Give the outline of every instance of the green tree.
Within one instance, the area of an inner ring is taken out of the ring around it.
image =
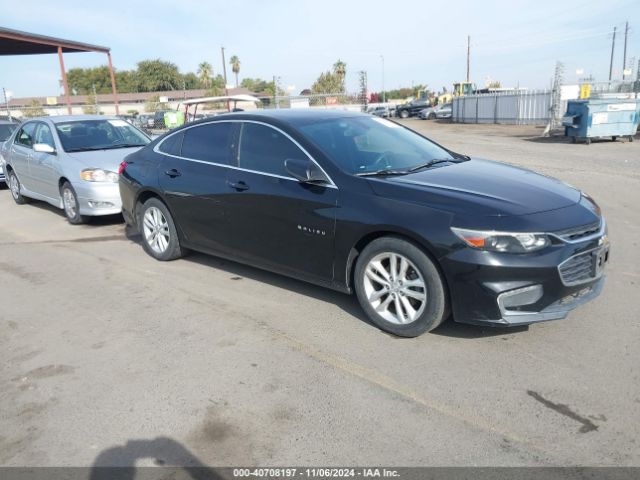
[[[137,85],[140,92],[147,92],[169,90],[175,90],[182,87],[181,76],[176,65],[170,62],[166,62],[159,59],[147,60],[142,61],[137,64]]]
[[[46,116],[47,115],[43,108],[42,104],[36,99],[32,99],[30,103],[23,112],[23,116],[31,118],[34,117]]]
[[[344,92],[344,83],[346,75],[346,68],[347,64],[339,59],[333,64],[333,72],[339,79],[341,84],[341,88],[340,92]]]
[[[123,93],[130,93],[137,92],[138,85],[137,78],[137,72],[134,70],[126,70],[120,71],[116,70],[115,73],[117,91]],[[108,93],[112,93],[110,87]]]
[[[198,77],[203,88],[208,89],[211,83],[211,78],[213,74],[213,69],[210,63],[205,61],[200,63],[198,67],[198,72],[197,70]]]
[[[342,93],[344,90],[344,86],[340,77],[337,75],[329,71],[321,73],[317,80],[314,83],[311,88],[312,92],[316,94],[321,94]]]
[[[193,72],[189,72],[184,74],[182,80],[182,84],[181,88],[188,90],[198,89],[200,86],[200,81],[197,75]]]
[[[236,55],[233,55],[230,59],[230,64],[232,68],[232,72],[236,75],[235,76],[236,81],[235,84],[237,88],[239,84],[238,81],[238,77],[240,70],[241,63],[239,59]]]

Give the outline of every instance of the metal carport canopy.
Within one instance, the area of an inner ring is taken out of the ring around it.
[[[71,114],[71,108],[66,73],[64,65],[63,53],[90,52],[105,53],[108,58],[108,62],[111,78],[112,90],[117,114],[118,112],[118,104],[115,80],[110,52],[110,48],[106,47],[63,39],[0,27],[0,56],[19,55],[52,54],[58,53],[68,112]]]

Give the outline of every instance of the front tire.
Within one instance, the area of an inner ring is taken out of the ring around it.
[[[8,184],[13,198],[16,204],[21,205],[28,203],[29,199],[21,194],[21,186],[16,174],[12,169],[8,175]]]
[[[184,256],[185,251],[180,245],[175,223],[167,207],[158,198],[151,198],[144,203],[139,209],[139,213],[138,222],[142,236],[142,244],[146,252],[154,258],[161,261],[170,261]]]
[[[64,182],[60,191],[62,197],[64,212],[70,224],[75,225],[83,224],[88,222],[89,217],[80,214],[79,202],[75,191],[69,182]]]
[[[405,119],[409,117],[409,112],[406,110],[401,110],[399,114],[400,118]]]
[[[443,280],[436,266],[422,250],[408,241],[395,237],[382,237],[371,242],[358,257],[354,275],[354,282],[357,297],[363,309],[371,321],[382,330],[404,337],[416,337],[439,326],[448,316],[448,302]]]

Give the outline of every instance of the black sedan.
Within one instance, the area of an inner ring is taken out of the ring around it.
[[[158,260],[174,260],[190,249],[221,256],[347,293],[355,292],[367,316],[380,328],[401,336],[415,336],[435,328],[450,315],[459,322],[499,326],[521,325],[562,318],[577,306],[600,294],[609,250],[605,221],[592,198],[560,181],[519,168],[458,154],[392,121],[364,114],[308,110],[264,110],[253,113],[226,114],[177,128],[126,158],[120,169],[120,188],[126,221],[141,231],[145,250]]]

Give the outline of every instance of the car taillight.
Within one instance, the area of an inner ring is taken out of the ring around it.
[[[119,175],[123,173],[128,165],[129,164],[125,161],[122,161],[119,166],[118,171],[118,173]]]

